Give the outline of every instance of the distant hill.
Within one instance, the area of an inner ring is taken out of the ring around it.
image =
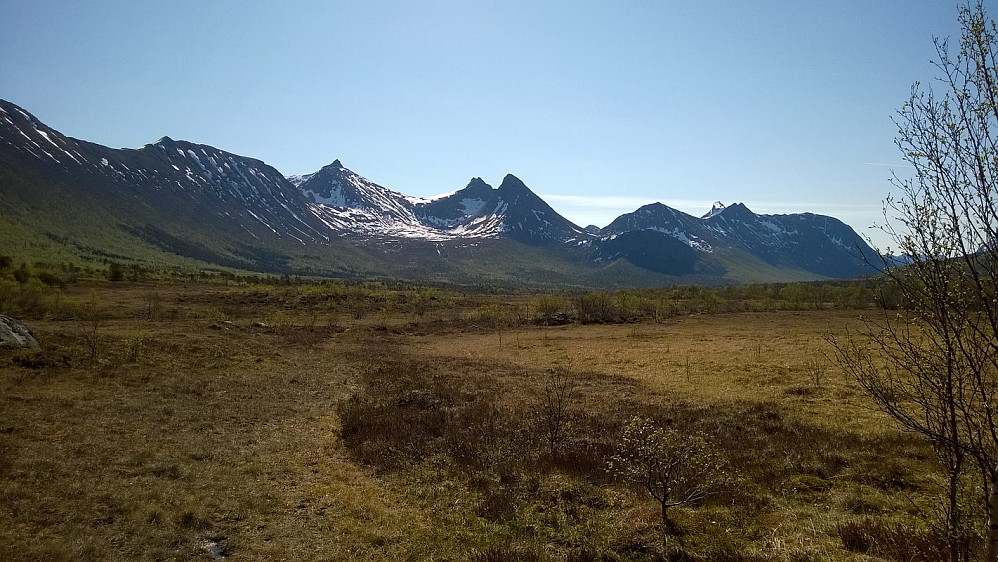
[[[876,253],[847,225],[831,217],[811,214],[757,215],[741,204],[716,206],[700,219],[656,203],[621,216],[604,228],[581,228],[561,216],[514,175],[507,175],[496,188],[475,177],[464,188],[432,199],[412,197],[377,184],[344,167],[338,159],[312,174],[287,177],[262,161],[201,144],[165,138],[137,149],[114,149],[61,135],[16,105],[0,99],[0,230],[11,252],[25,258],[129,261],[163,266],[221,268],[250,271],[345,277],[381,276],[456,282],[487,282],[571,286],[657,285],[682,282],[717,283],[845,278],[874,273],[862,260]]]

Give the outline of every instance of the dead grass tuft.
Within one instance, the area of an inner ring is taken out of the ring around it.
[[[946,538],[937,533],[916,529],[906,524],[889,522],[878,518],[867,517],[844,521],[835,527],[844,547],[850,551],[884,557],[890,560],[903,561],[923,561],[928,562],[948,559],[948,552]]]

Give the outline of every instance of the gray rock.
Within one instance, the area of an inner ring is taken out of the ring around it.
[[[9,347],[33,349],[40,347],[30,329],[22,322],[16,319],[9,317],[0,315],[0,347]]]

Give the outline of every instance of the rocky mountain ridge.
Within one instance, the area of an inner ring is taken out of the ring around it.
[[[70,219],[99,224],[161,251],[227,267],[273,271],[294,270],[296,259],[311,260],[313,272],[330,271],[324,261],[355,253],[364,261],[387,245],[402,251],[432,244],[439,259],[447,259],[441,247],[455,248],[504,239],[503,251],[533,255],[533,247],[553,257],[551,267],[595,272],[621,262],[665,279],[715,279],[722,283],[733,264],[744,262],[770,276],[829,278],[856,276],[871,272],[863,261],[876,254],[850,227],[831,217],[809,214],[757,215],[741,204],[717,205],[700,219],[656,202],[621,216],[604,228],[581,228],[559,214],[515,176],[507,175],[497,188],[476,177],[460,190],[433,198],[412,197],[372,182],[335,161],[312,174],[287,177],[260,160],[234,154],[206,145],[165,138],[137,149],[114,149],[61,135],[15,104],[0,100],[0,187],[20,212],[39,217],[38,228],[56,223],[45,201],[77,207]],[[42,235],[79,245],[73,236],[45,231]],[[491,267],[506,268],[501,260]]]

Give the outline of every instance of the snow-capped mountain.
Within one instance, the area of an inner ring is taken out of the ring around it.
[[[757,215],[740,202],[726,207],[718,201],[703,218],[697,218],[658,203],[642,207],[636,211],[619,217],[601,231],[604,240],[613,239],[634,232],[654,232],[680,242],[701,254],[742,252],[751,255],[765,263],[779,267],[794,267],[829,277],[854,276],[873,273],[868,263],[877,263],[877,254],[853,229],[835,218],[811,213],[780,215]],[[673,242],[660,238],[649,239],[645,237],[641,245],[666,245],[673,247]],[[632,253],[643,255],[648,252],[647,247],[636,250],[622,250],[617,253],[621,257],[628,257]]]
[[[706,219],[716,215],[723,211],[725,209],[725,205],[722,202],[718,201],[712,205],[712,209],[700,218]]]
[[[600,234],[604,236],[618,235],[632,231],[653,230],[669,236],[696,250],[707,252],[711,252],[711,245],[705,240],[701,229],[703,220],[659,203],[653,203],[641,207],[634,212],[622,215],[617,218],[606,227],[600,230]]]
[[[337,160],[313,174],[288,177],[312,203],[311,211],[333,231],[343,235],[363,235],[372,237],[405,238],[441,241],[458,239],[507,237],[529,243],[562,242],[590,236],[556,212],[513,175],[507,175],[498,189],[475,177],[463,189],[433,198],[410,197],[377,184],[346,168]]]
[[[586,283],[585,279],[608,279],[600,270],[626,261],[644,282],[777,280],[788,271],[792,278],[846,277],[868,273],[857,256],[874,253],[853,230],[836,219],[817,215],[756,215],[741,204],[725,206],[719,202],[701,219],[656,203],[621,216],[604,228],[581,228],[561,216],[514,175],[506,175],[496,189],[477,176],[457,191],[431,198],[412,197],[370,181],[336,161],[311,174],[286,177],[262,161],[204,145],[165,138],[137,149],[114,149],[61,135],[13,103],[0,102],[0,227],[32,234],[33,245],[62,244],[95,259],[134,259],[139,255],[168,255],[241,270],[347,274],[432,275],[467,268],[508,280],[531,272],[569,283]],[[730,277],[729,266],[736,266],[742,277]],[[625,283],[616,267],[611,281]]]
[[[341,236],[360,235],[375,237],[421,238],[428,240],[440,240],[448,238],[447,234],[434,228],[423,225],[413,212],[414,205],[422,200],[409,197],[379,185],[342,166],[338,159],[314,173],[294,178],[298,188],[310,202],[309,211],[326,225],[329,231]]]
[[[123,222],[129,223],[130,215],[157,215],[175,223],[205,226],[249,236],[253,239],[275,236],[308,245],[328,241],[329,233],[324,224],[308,212],[305,197],[276,170],[261,161],[229,153],[209,146],[164,138],[138,149],[113,149],[67,137],[46,126],[17,106],[0,100],[0,159],[13,169],[26,168],[71,189],[73,196],[95,198],[100,203],[119,210]]]

